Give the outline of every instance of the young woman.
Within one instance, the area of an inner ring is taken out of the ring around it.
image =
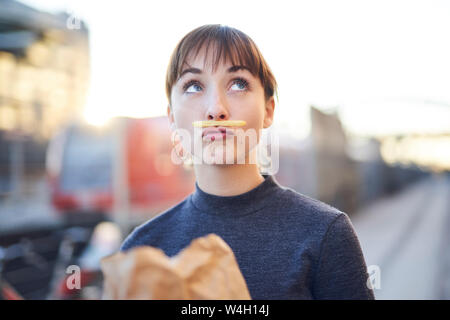
[[[178,43],[170,59],[166,79],[166,91],[169,103],[167,110],[172,130],[183,130],[182,157],[191,156],[196,179],[195,191],[180,203],[135,229],[122,244],[121,251],[142,245],[147,245],[160,248],[169,256],[175,255],[194,239],[212,233],[219,235],[232,248],[253,299],[374,299],[373,291],[368,287],[368,274],[361,247],[348,215],[324,203],[306,196],[279,184],[272,175],[261,174],[255,158],[255,143],[246,143],[244,148],[238,148],[237,140],[238,130],[255,132],[258,140],[260,130],[271,126],[273,120],[277,85],[272,72],[252,39],[241,31],[222,25],[204,25],[190,32]],[[196,143],[201,146],[201,150],[194,148]],[[185,139],[186,134],[192,138]],[[195,124],[200,125],[200,131]]]

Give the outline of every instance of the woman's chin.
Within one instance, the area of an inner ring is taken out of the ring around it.
[[[203,157],[199,158],[198,156],[195,157],[198,162],[199,160],[201,164],[212,165],[229,165],[244,164],[246,158],[245,154],[238,154],[231,152],[227,153],[220,149],[211,149],[213,150],[208,150],[203,153]]]
[[[207,153],[206,158],[204,158],[204,163],[214,165],[233,165],[237,163],[236,158],[237,157],[232,154],[228,154],[225,152],[218,151],[212,153],[208,155]]]
[[[246,164],[250,164],[253,162],[249,159],[253,159],[250,154],[254,153],[252,148],[239,147],[235,145],[231,142],[229,143],[225,143],[217,141],[217,142],[208,143],[203,145],[201,152],[195,152],[195,158],[196,164],[219,165],[231,165]],[[253,161],[256,163],[256,160]]]

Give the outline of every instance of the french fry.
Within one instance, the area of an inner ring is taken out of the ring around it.
[[[242,120],[224,120],[220,121],[209,120],[205,121],[195,121],[192,123],[194,127],[201,127],[220,126],[228,126],[233,127],[244,126],[246,125],[246,121]]]

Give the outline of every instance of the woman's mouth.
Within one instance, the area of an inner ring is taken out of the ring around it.
[[[212,141],[223,140],[230,136],[234,135],[234,131],[229,128],[221,127],[210,127],[204,129],[202,135],[204,141]]]

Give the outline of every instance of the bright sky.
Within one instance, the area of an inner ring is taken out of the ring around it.
[[[420,131],[450,131],[450,2],[445,0],[335,1],[261,1],[156,1],[21,0],[38,8],[54,11],[61,10],[73,12],[89,24],[92,65],[92,83],[85,115],[90,121],[99,122],[115,115],[124,115],[138,117],[165,115],[167,104],[164,87],[164,78],[169,56],[178,41],[188,32],[198,26],[209,23],[227,24],[242,30],[254,39],[271,67],[279,83],[279,103],[276,107],[275,128],[299,138],[305,137],[309,131],[309,104],[325,109],[339,106],[344,123],[349,130],[363,134],[371,134]]]

